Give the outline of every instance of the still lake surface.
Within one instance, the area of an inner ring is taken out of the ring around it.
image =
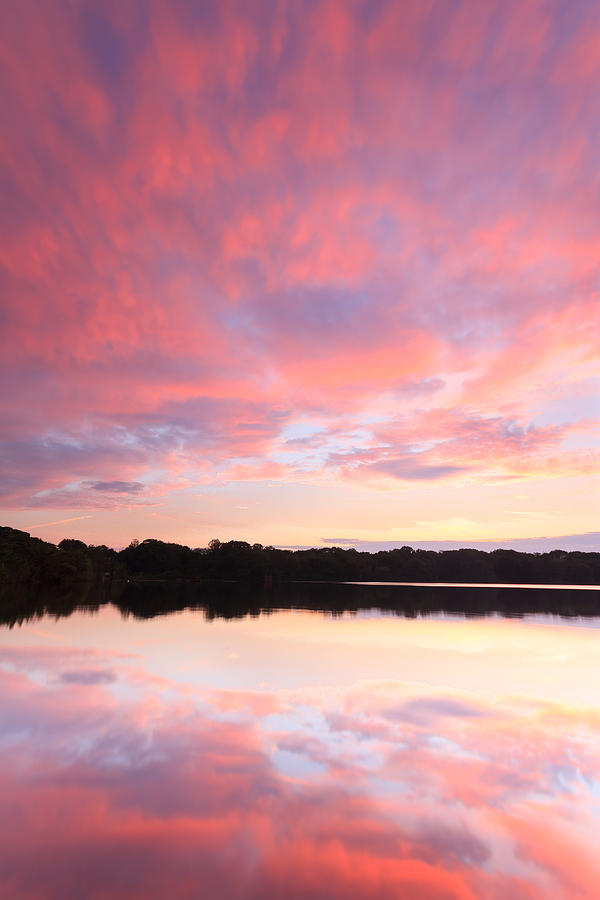
[[[213,898],[244,900],[329,898],[427,900],[597,898],[600,894],[600,617],[577,613],[599,608],[599,591],[563,595],[547,607],[534,590],[497,592],[485,616],[485,589],[373,587],[299,585],[294,588],[292,608],[252,610],[239,601],[223,606],[181,603],[156,600],[76,610],[69,614],[42,606],[25,621],[0,626],[0,897],[18,900]],[[311,608],[325,604],[330,593],[339,609],[334,616]]]

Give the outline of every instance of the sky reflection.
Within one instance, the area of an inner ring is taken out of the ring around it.
[[[192,613],[114,627],[114,611],[103,610],[98,617],[39,622],[0,636],[0,780],[0,895],[10,898],[163,898],[167,896],[242,898],[478,898],[597,897],[600,877],[596,851],[600,804],[598,776],[600,705],[577,666],[598,664],[595,628],[490,620],[482,622],[410,621],[382,617],[327,620],[312,614],[288,613],[231,623],[207,621]],[[286,684],[276,688],[266,678],[286,659]],[[440,656],[427,681],[419,677],[418,655],[427,663]],[[512,648],[513,666],[503,666],[504,684],[494,672]],[[554,671],[564,669],[565,695],[556,692]],[[451,656],[463,658],[463,674],[452,671]]]

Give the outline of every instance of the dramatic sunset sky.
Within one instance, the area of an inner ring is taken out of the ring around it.
[[[452,541],[464,544],[550,537],[534,546],[598,547],[600,272],[600,3],[583,0],[347,0],[343,1],[21,0],[0,11],[0,145],[1,521],[53,541],[69,536],[118,547],[148,536],[203,546],[213,537],[291,546],[352,543],[359,546]]]

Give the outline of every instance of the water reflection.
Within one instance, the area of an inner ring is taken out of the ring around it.
[[[231,619],[272,613],[276,609],[311,609],[332,615],[376,609],[410,618],[448,612],[468,617],[488,616],[497,613],[510,618],[539,613],[574,618],[600,616],[600,588],[556,589],[551,586],[532,589],[522,587],[402,586],[386,584],[302,583],[282,583],[268,589],[249,584],[230,582],[158,582],[125,582],[104,584],[99,587],[85,585],[67,594],[33,589],[28,592],[23,586],[6,587],[0,598],[0,624],[13,625],[44,616],[67,617],[80,608],[93,613],[110,603],[127,616],[149,618],[185,609],[202,609],[207,617]]]
[[[105,606],[96,615],[34,621],[20,629],[0,631],[0,842],[0,896],[10,898],[245,898],[479,898],[598,897],[600,881],[597,841],[599,818],[600,705],[592,676],[600,662],[596,628],[504,620],[400,619],[383,615],[343,616],[333,619],[309,613],[279,612],[267,617],[211,621],[194,612],[147,620],[121,620],[119,611]]]

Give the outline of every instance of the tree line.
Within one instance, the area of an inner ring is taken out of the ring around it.
[[[198,548],[152,539],[135,540],[120,552],[106,546],[87,545],[80,540],[66,539],[55,545],[8,527],[0,527],[0,584],[46,585],[90,584],[98,581],[213,580],[260,583],[304,581],[379,581],[573,584],[600,585],[600,553],[555,550],[545,553],[527,553],[504,549],[488,552],[470,548],[442,551],[414,549],[407,546],[372,553],[336,547],[290,550],[239,541],[211,541],[208,547]]]

